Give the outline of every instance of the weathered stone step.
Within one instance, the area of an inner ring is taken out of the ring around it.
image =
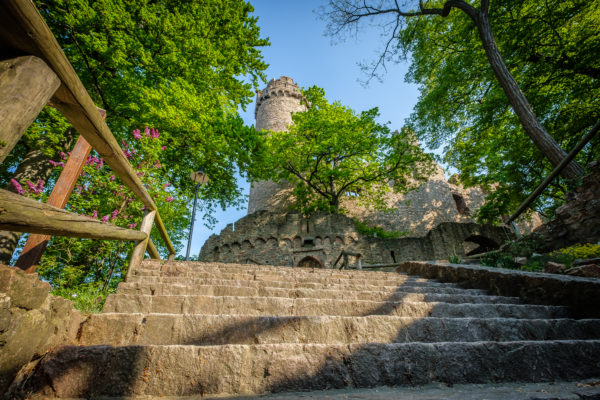
[[[402,300],[407,301],[427,301],[457,303],[488,303],[517,304],[521,303],[520,299],[515,297],[508,297],[484,295],[477,295],[458,293],[447,293],[445,288],[427,288],[427,292],[422,292],[421,287],[417,293],[415,289],[405,288],[391,292],[315,289],[300,288],[296,289],[272,287],[224,286],[204,285],[156,284],[120,283],[118,289],[118,294],[167,295],[195,295],[200,294],[214,296],[245,296],[268,297],[311,298],[382,301]]]
[[[252,272],[283,273],[307,274],[316,275],[322,274],[327,275],[332,274],[338,274],[341,276],[362,276],[379,277],[376,279],[382,279],[391,275],[404,275],[400,273],[393,272],[366,270],[346,270],[319,268],[294,268],[283,266],[276,266],[249,264],[217,263],[202,262],[168,261],[145,260],[140,267],[141,269],[156,270],[178,269],[183,270],[204,271],[208,272],[218,270],[228,272],[237,272],[248,273]]]
[[[381,284],[377,285],[358,282],[354,283],[343,283],[309,282],[275,281],[237,280],[215,279],[202,279],[191,277],[171,277],[165,276],[161,277],[151,276],[129,276],[127,282],[130,283],[137,283],[141,285],[149,285],[161,283],[169,284],[190,285],[240,286],[255,287],[275,287],[296,289],[296,288],[319,289],[344,290],[369,291],[379,291],[389,293],[402,290],[417,292],[430,292],[431,289],[438,289],[440,293],[461,293],[475,295],[487,294],[484,290],[476,289],[463,289],[454,284],[442,284],[434,282],[409,282],[397,285],[387,284]]]
[[[226,296],[193,296],[187,295],[159,296],[114,294],[108,297],[103,311],[125,313],[129,312],[150,313],[191,314],[274,315],[299,315],[303,316],[320,315],[358,316],[377,315],[392,315],[412,317],[441,317],[456,318],[461,317],[484,318],[526,318],[530,319],[567,317],[568,313],[566,307],[517,304],[454,304],[439,302],[377,302],[373,301],[297,298]]]
[[[413,283],[428,286],[436,286],[445,285],[444,283],[428,280],[421,278],[392,274],[388,279],[376,279],[364,277],[340,277],[321,275],[316,275],[312,276],[304,275],[299,276],[294,274],[285,275],[281,274],[270,274],[258,273],[254,274],[246,273],[226,273],[217,271],[213,272],[165,272],[141,270],[135,270],[131,276],[146,277],[179,277],[184,279],[191,278],[198,280],[203,279],[247,280],[267,281],[304,282],[346,284],[350,284],[357,283],[375,285],[388,285]]]
[[[412,386],[436,382],[465,383],[573,381],[600,377],[600,341],[519,341],[513,342],[353,344],[348,345],[296,344],[201,346],[127,346],[121,347],[101,346],[79,347],[73,346],[60,348],[45,356],[36,370],[38,375],[28,381],[38,383],[37,391],[53,392],[59,397],[78,397],[164,395],[231,395],[289,391],[384,386]]]
[[[542,319],[472,318],[417,318],[390,316],[347,317],[329,316],[260,317],[239,315],[130,314],[107,313],[91,315],[81,328],[79,344],[86,345],[108,344],[113,345],[156,345],[179,344],[208,345],[242,344],[303,343],[327,343],[332,344],[355,343],[438,342],[512,341],[525,340],[564,340],[568,339],[587,340],[600,338],[600,320]]]

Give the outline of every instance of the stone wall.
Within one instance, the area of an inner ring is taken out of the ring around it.
[[[600,243],[600,159],[589,165],[589,173],[583,178],[581,186],[574,192],[568,193],[566,204],[558,208],[554,219],[548,223],[536,229],[535,233],[542,235],[546,239],[545,250],[549,251],[569,246],[578,243]]]
[[[363,263],[371,264],[400,262],[410,260],[423,260],[446,259],[454,253],[461,256],[473,251],[486,251],[497,247],[513,237],[511,232],[504,228],[470,223],[443,222],[421,237],[406,237],[395,239],[385,239],[363,235],[358,232],[352,219],[343,215],[334,215],[322,213],[305,218],[299,213],[279,213],[264,211],[258,211],[241,219],[234,224],[230,224],[218,235],[213,235],[205,242],[200,254],[200,261],[236,263],[251,263],[287,266],[296,266],[303,261],[325,267],[330,267],[343,249],[363,254]]]
[[[22,367],[32,360],[40,357],[53,348],[59,345],[74,342],[82,319],[80,312],[73,309],[72,301],[49,295],[50,288],[49,284],[38,279],[37,274],[26,274],[17,268],[0,265],[0,393],[4,393]]]

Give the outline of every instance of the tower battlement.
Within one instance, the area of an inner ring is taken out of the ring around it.
[[[255,110],[255,118],[258,118],[258,111],[265,101],[274,98],[288,97],[296,99],[300,102],[302,99],[302,95],[299,86],[294,82],[292,78],[286,76],[282,76],[278,79],[272,79],[267,85],[265,89],[257,91],[257,96]]]

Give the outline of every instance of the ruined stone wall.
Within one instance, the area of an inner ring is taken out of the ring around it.
[[[287,266],[295,266],[306,259],[311,259],[325,267],[330,267],[343,249],[363,254],[363,263],[391,263],[412,260],[446,259],[453,254],[462,256],[474,250],[487,251],[497,247],[513,237],[511,232],[499,227],[469,223],[446,222],[440,224],[423,237],[407,237],[396,239],[384,239],[362,235],[358,232],[352,219],[343,215],[335,215],[320,213],[304,218],[298,213],[277,213],[265,211],[258,211],[241,219],[234,224],[230,224],[218,235],[212,235],[203,246],[200,255],[200,260],[236,263],[251,263]]]
[[[37,274],[26,274],[18,268],[0,265],[0,393],[4,393],[22,367],[32,360],[40,357],[56,346],[74,342],[80,325],[83,319],[80,313],[74,309],[71,301],[49,294],[50,286],[47,282],[43,282],[38,279]]]
[[[280,79],[270,81],[265,89],[257,92],[255,115],[256,122],[255,126],[257,130],[286,131],[292,122],[292,113],[303,111],[307,110],[302,101],[302,95],[297,84],[289,77],[281,76]],[[248,209],[249,214],[259,210],[287,210],[292,202],[290,185],[278,184],[271,181],[252,182],[250,191]]]
[[[566,203],[556,210],[555,218],[551,221],[535,230],[535,233],[542,235],[545,240],[545,250],[549,251],[570,246],[576,243],[600,243],[600,159],[589,165],[589,173],[583,178],[581,186],[575,191],[567,194]]]

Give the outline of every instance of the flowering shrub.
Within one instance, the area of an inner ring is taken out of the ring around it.
[[[95,304],[99,309],[107,293],[117,285],[126,274],[129,254],[134,246],[134,242],[126,242],[59,237],[53,237],[40,263],[39,274],[53,285],[57,294],[70,298],[78,305],[79,298],[87,301],[78,306],[88,311]],[[90,154],[66,207],[69,211],[124,228],[136,229],[147,209],[120,180],[97,154]],[[122,140],[122,149],[144,186],[156,203],[162,218],[166,222],[172,242],[177,244],[185,232],[188,220],[187,197],[167,181],[168,172],[163,167],[159,159],[164,146],[156,129],[145,128],[144,132],[135,129],[127,140]],[[44,200],[47,195],[44,182],[19,182],[12,180],[16,192],[22,195]],[[62,153],[61,160],[48,160],[59,174],[70,155]],[[153,242],[165,257],[167,252],[158,233],[152,232]],[[101,299],[90,303],[89,298]]]
[[[600,244],[595,244],[588,243],[584,244],[576,244],[572,246],[554,251],[550,255],[555,257],[560,256],[567,256],[573,259],[580,259],[595,258],[600,257]]]

